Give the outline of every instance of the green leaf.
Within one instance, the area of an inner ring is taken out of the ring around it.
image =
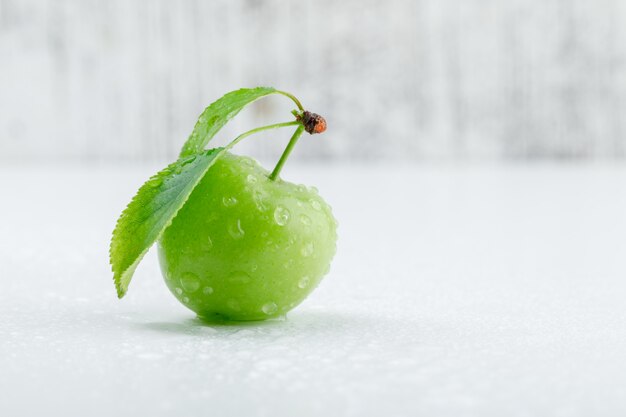
[[[277,90],[271,87],[258,87],[254,88],[245,88],[230,92],[226,94],[208,106],[201,114],[191,134],[183,146],[179,157],[185,157],[201,152],[207,144],[227,122],[239,113],[245,106],[262,97],[270,94],[277,93]]]
[[[224,152],[224,148],[215,148],[189,157],[181,158],[153,176],[142,186],[120,217],[113,232],[110,248],[110,261],[114,275],[114,281],[119,299],[125,295],[135,269],[150,247],[158,240],[187,200],[193,190],[217,158]]]

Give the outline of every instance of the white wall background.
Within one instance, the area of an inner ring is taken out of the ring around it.
[[[299,158],[421,160],[483,160],[553,158],[622,159],[626,153],[626,2],[621,0],[419,0],[269,1],[0,0],[0,161],[21,163],[43,160],[98,162],[149,161],[174,158],[202,109],[226,91],[243,86],[272,85],[296,93],[310,109],[326,116],[330,126],[326,135],[303,141],[295,155]],[[257,104],[224,132],[222,141],[254,125],[285,120],[291,107],[285,99],[272,98]],[[276,156],[286,142],[267,136],[250,139],[246,151],[260,157]]]

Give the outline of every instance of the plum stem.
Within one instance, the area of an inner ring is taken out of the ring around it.
[[[245,138],[256,133],[267,130],[291,126],[298,126],[269,177],[270,181],[275,181],[278,177],[285,163],[300,137],[305,130],[310,134],[321,133],[326,130],[326,122],[323,117],[311,112],[305,111],[300,101],[294,96],[287,92],[275,89],[275,93],[288,97],[296,104],[299,110],[293,110],[292,113],[297,120],[258,127],[241,134],[231,141],[224,149],[229,150]]]
[[[229,150],[242,140],[247,137],[253,134],[268,130],[297,125],[302,126],[301,122],[297,120],[294,121],[278,123],[259,127],[248,131],[241,134],[234,139],[227,145],[225,146],[225,150]]]
[[[295,96],[290,93],[283,91],[279,90],[276,90],[276,94],[280,94],[289,98],[297,105],[298,109],[302,112],[304,111],[304,109],[301,103]]]
[[[271,174],[270,174],[269,178],[272,182],[277,179],[283,166],[288,158],[292,150],[305,129],[304,125],[299,121],[295,123],[299,125],[298,127],[292,136],[288,144]]]

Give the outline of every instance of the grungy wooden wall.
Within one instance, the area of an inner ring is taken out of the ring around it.
[[[296,93],[311,110],[328,116],[328,135],[303,141],[295,156],[308,159],[395,160],[484,160],[551,158],[621,159],[626,155],[626,1],[620,0],[321,0],[317,1],[163,0],[0,0],[0,161],[148,161],[174,158],[201,110],[224,92],[243,86],[273,85]],[[220,143],[252,125],[285,120],[291,107],[283,98],[272,98],[256,104],[220,136]],[[243,150],[260,157],[277,156],[290,132],[249,139]]]

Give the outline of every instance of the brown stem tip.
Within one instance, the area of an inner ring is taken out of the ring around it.
[[[297,120],[301,120],[304,127],[306,131],[310,134],[317,134],[321,133],[325,131],[327,126],[325,119],[321,116],[317,114],[308,111],[304,111],[301,116],[297,116]]]

